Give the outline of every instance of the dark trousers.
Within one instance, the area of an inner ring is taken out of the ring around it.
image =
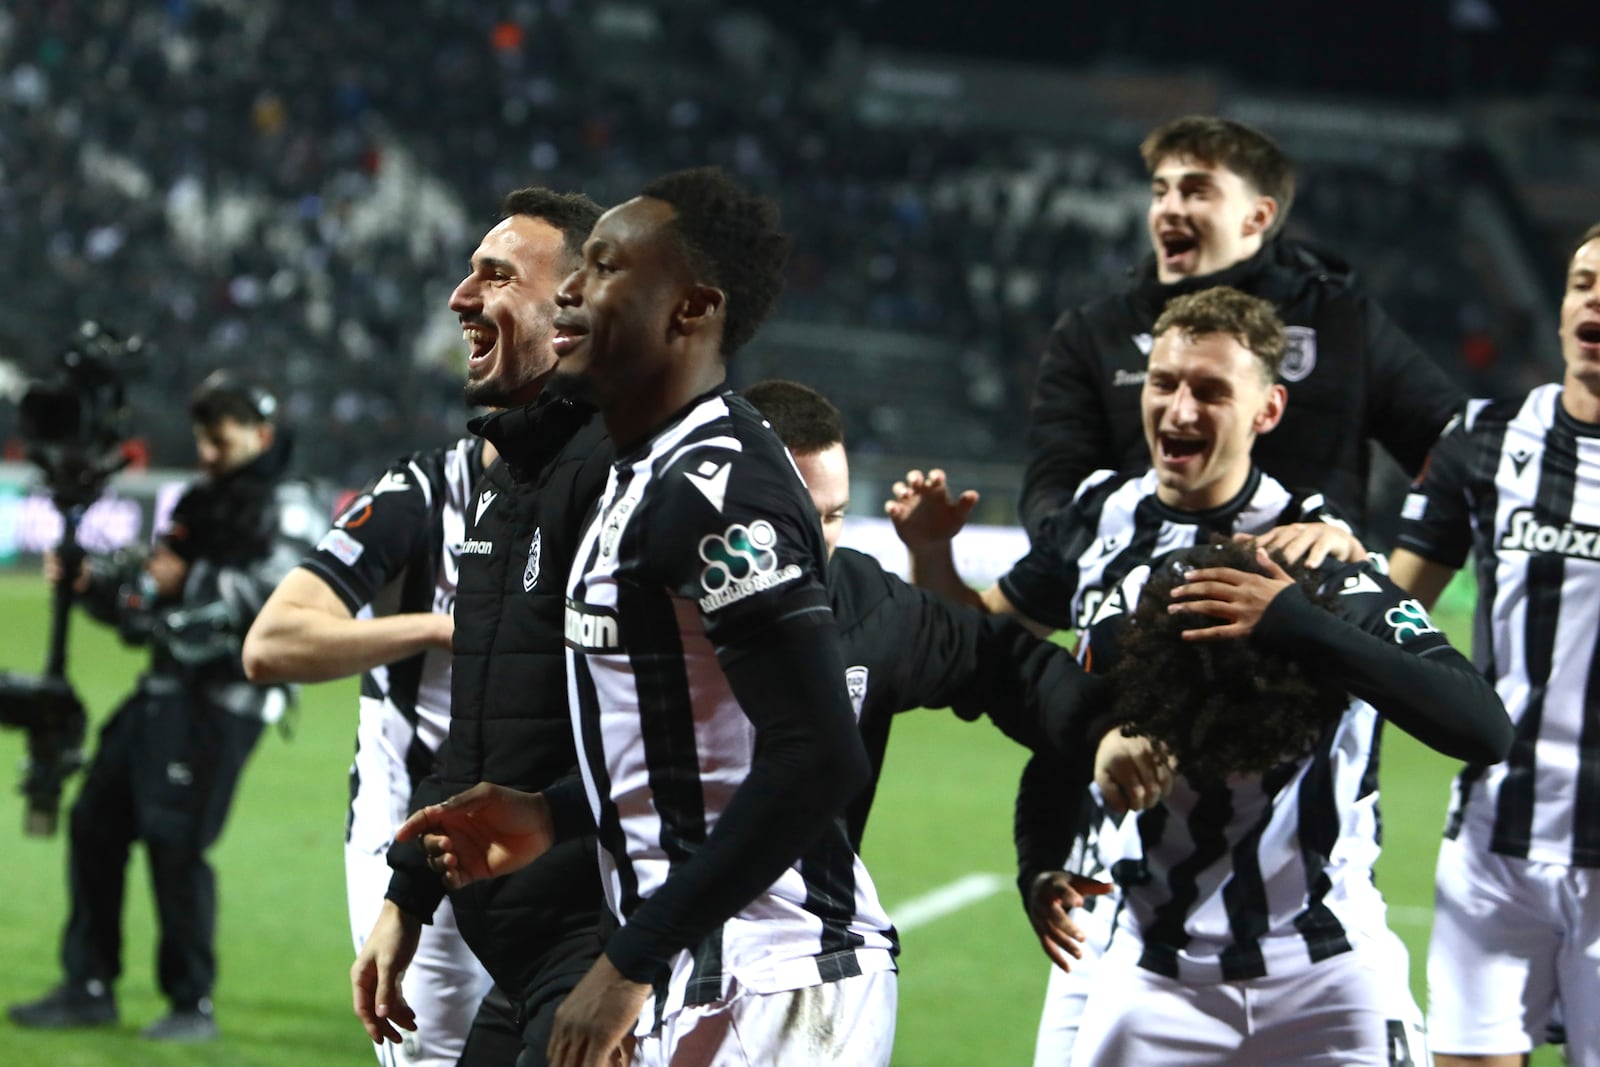
[[[262,731],[262,723],[193,701],[182,688],[159,679],[144,682],[101,729],[98,747],[71,812],[69,854],[70,912],[62,943],[62,963],[68,981],[80,984],[96,978],[109,987],[122,971],[121,917],[130,847],[137,840],[145,844],[159,926],[158,971],[160,989],[177,1008],[191,1007],[211,994],[217,972],[213,946],[216,915],[215,875],[204,854],[220,833],[245,764]]]
[[[593,928],[582,928],[569,934],[549,949],[532,983],[529,994],[518,1004],[497,984],[492,986],[476,1014],[457,1067],[545,1067],[557,1009],[599,956],[601,943]]]

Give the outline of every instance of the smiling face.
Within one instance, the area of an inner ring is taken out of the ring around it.
[[[1169,157],[1158,162],[1151,175],[1151,197],[1147,219],[1159,280],[1168,284],[1187,278],[1211,274],[1243,261],[1259,250],[1278,208],[1274,200],[1255,191],[1240,175],[1225,167],[1187,158]]]
[[[471,270],[452,293],[448,306],[457,313],[469,349],[466,391],[468,404],[507,407],[531,403],[557,362],[551,344],[555,289],[560,280],[563,252],[561,231],[541,218],[515,214],[502,221],[487,233],[471,258]]]
[[[1275,427],[1283,413],[1286,394],[1282,386],[1268,381],[1263,363],[1233,336],[1219,332],[1192,336],[1170,327],[1154,341],[1141,400],[1144,428],[1158,482],[1157,496],[1167,505],[1187,511],[1203,511],[1226,504],[1243,488],[1251,469],[1250,451],[1257,436]]]
[[[1569,264],[1567,283],[1560,314],[1560,336],[1566,371],[1565,387],[1600,396],[1600,237],[1580,245]]]
[[[562,374],[588,374],[599,396],[649,389],[659,375],[670,370],[673,343],[680,335],[679,314],[688,312],[684,302],[692,300],[695,286],[670,225],[675,213],[670,203],[641,196],[607,211],[596,224],[584,247],[581,264],[559,286],[553,345]]]
[[[844,519],[848,510],[850,492],[848,463],[843,443],[817,451],[793,455],[796,466],[805,482],[820,517],[827,555],[831,558],[842,533]]]

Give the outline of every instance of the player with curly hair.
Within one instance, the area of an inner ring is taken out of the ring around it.
[[[1148,737],[1192,781],[1221,781],[1233,774],[1263,774],[1288,760],[1304,757],[1345,712],[1349,701],[1342,690],[1328,686],[1306,662],[1294,657],[1265,655],[1255,643],[1236,641],[1215,642],[1175,640],[1187,631],[1218,625],[1217,618],[1190,611],[1168,611],[1172,589],[1184,583],[1186,570],[1199,565],[1263,573],[1253,551],[1238,543],[1219,541],[1168,557],[1165,566],[1152,571],[1119,647],[1118,666],[1111,676],[1115,695],[1109,721],[1129,737]],[[1275,555],[1274,560],[1315,604],[1330,609],[1335,600],[1319,588],[1320,577]],[[1192,685],[1172,686],[1172,677],[1194,680]]]
[[[1396,998],[1408,995],[1394,973],[1403,954],[1384,922],[1384,904],[1371,878],[1378,847],[1376,763],[1381,724],[1387,720],[1449,756],[1496,760],[1510,747],[1509,721],[1488,684],[1430,623],[1424,610],[1370,562],[1333,564],[1294,576],[1260,547],[1232,542],[1183,548],[1132,570],[1102,605],[1086,636],[1086,662],[1114,682],[1113,710],[1090,732],[1102,735],[1095,783],[1105,792],[1116,790],[1106,750],[1144,750],[1170,762],[1170,785],[1131,797],[1139,850],[1114,868],[1125,902],[1085,1010],[1071,1064],[1391,1064],[1395,1047],[1407,1048],[1408,1063],[1426,1054]]]

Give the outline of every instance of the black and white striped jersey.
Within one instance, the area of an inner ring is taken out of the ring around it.
[[[724,672],[742,657],[754,655],[801,615],[832,625],[824,585],[824,551],[816,513],[786,451],[751,406],[733,393],[711,393],[689,407],[675,422],[616,463],[573,562],[566,615],[570,705],[583,780],[599,831],[602,877],[609,904],[625,925],[678,872],[697,859],[711,860],[706,842],[755,764],[755,730]],[[700,941],[674,955],[660,1013],[726,996],[732,980],[754,993],[776,992],[893,967],[894,934],[866,870],[850,847],[842,816],[773,883]],[[855,733],[841,663],[834,685],[847,737]]]
[[[1473,649],[1476,666],[1493,683],[1516,727],[1511,755],[1500,764],[1466,766],[1456,782],[1446,829],[1496,853],[1537,861],[1587,867],[1600,866],[1600,674],[1595,671],[1600,612],[1600,426],[1579,423],[1560,407],[1561,385],[1550,383],[1514,400],[1470,402],[1462,421],[1446,432],[1404,506],[1397,544],[1427,559],[1458,568],[1472,552],[1478,583]]]
[[[1122,856],[1112,869],[1125,897],[1117,934],[1139,939],[1141,967],[1186,982],[1233,981],[1290,974],[1353,947],[1352,941],[1384,929],[1384,903],[1371,878],[1379,849],[1377,774],[1381,718],[1373,706],[1353,697],[1346,712],[1306,757],[1284,763],[1263,775],[1235,775],[1222,782],[1192,783],[1180,772],[1166,798],[1136,816],[1137,856]],[[1382,656],[1395,646],[1417,658],[1441,655],[1455,659],[1470,680],[1469,668],[1432,624],[1423,608],[1370,563],[1331,566],[1325,588],[1338,590],[1337,612],[1345,621],[1383,641]],[[1086,637],[1097,668],[1106,670],[1156,560],[1134,568],[1104,601]],[[1308,646],[1308,654],[1321,657],[1321,648]]]
[[[1327,522],[1349,529],[1318,492],[1292,492],[1256,467],[1236,498],[1217,508],[1198,512],[1179,511],[1162,503],[1156,495],[1158,477],[1153,469],[1137,475],[1101,470],[1083,480],[1071,504],[1048,518],[1028,553],[998,582],[1003,593],[1024,617],[1061,629],[1083,629],[1095,615],[1102,598],[1134,568],[1160,554],[1204,542],[1210,534],[1258,533],[1279,525],[1301,522]]]
[[[418,612],[452,613],[456,592],[459,554],[475,482],[482,470],[482,441],[469,436],[446,448],[420,452],[394,463],[360,493],[301,565],[324,581],[358,618]],[[370,669],[362,676],[356,754],[351,770],[347,843],[366,852],[380,853],[391,844],[393,830],[406,817],[413,785],[433,769],[434,755],[449,731],[451,656],[447,650],[430,649],[398,662]]]

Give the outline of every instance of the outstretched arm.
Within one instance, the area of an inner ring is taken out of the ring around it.
[[[440,875],[449,888],[456,889],[476,881],[511,873],[542,855],[555,841],[555,824],[544,794],[524,792],[483,782],[440,803],[428,805],[414,812],[395,832],[397,843],[420,837],[431,868]]]
[[[1323,676],[1370,704],[1395,724],[1443,754],[1474,763],[1493,763],[1505,758],[1513,739],[1511,723],[1493,687],[1434,628],[1422,605],[1386,577],[1366,566],[1348,571],[1355,584],[1345,584],[1342,596],[1370,598],[1349,610],[1361,612],[1361,625],[1313,605],[1264,551],[1257,557],[1269,571],[1265,576],[1220,567],[1190,571],[1186,584],[1172,589],[1173,598],[1199,598],[1170,608],[1223,618],[1224,625],[1183,632],[1186,640],[1213,640],[1253,636],[1268,646],[1308,658]]]
[[[454,623],[450,615],[418,612],[364,619],[354,617],[346,603],[321,577],[304,568],[297,568],[285,577],[269,597],[246,636],[242,653],[247,676],[254,682],[319,682],[352,675],[373,667],[401,660],[429,648],[450,649]]]

